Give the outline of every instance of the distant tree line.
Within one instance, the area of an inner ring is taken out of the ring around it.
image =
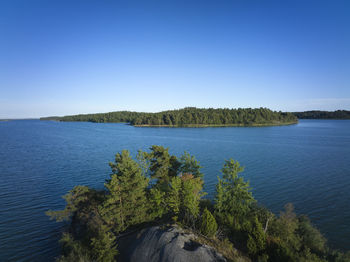
[[[250,109],[252,108],[224,109],[215,109],[211,108],[207,109],[203,109],[192,107],[188,107],[183,109],[165,111],[157,113],[143,113],[124,111],[106,113],[77,115],[58,117],[42,118],[42,120],[75,121],[81,121],[101,123],[113,122],[115,123],[126,122],[136,126],[229,126],[235,125],[239,126],[260,125],[275,125],[297,123],[297,117],[290,113],[277,112],[266,108]]]
[[[70,224],[69,230],[63,234],[61,241],[62,247],[62,254],[58,261],[93,261],[108,262],[118,260],[118,236],[156,224],[162,225],[175,223],[195,233],[199,242],[212,244],[230,261],[251,261],[322,262],[343,262],[350,261],[350,253],[345,254],[330,249],[321,233],[315,228],[307,217],[295,215],[292,204],[286,205],[285,210],[277,216],[268,210],[258,205],[251,192],[251,188],[241,174],[243,169],[238,162],[231,159],[225,161],[216,188],[215,199],[203,199],[203,175],[200,164],[195,158],[186,152],[179,158],[170,154],[167,148],[153,145],[149,151],[139,151],[136,158],[132,158],[127,150],[117,154],[114,162],[110,162],[111,175],[106,181],[104,190],[97,190],[84,186],[76,186],[64,197],[66,204],[65,209],[57,211],[48,211],[47,214],[58,221],[68,220]]]
[[[345,110],[329,111],[321,111],[313,110],[315,111],[296,112],[293,113],[294,115],[300,119],[350,119],[350,111]]]

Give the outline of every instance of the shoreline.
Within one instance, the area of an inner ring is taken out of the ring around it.
[[[294,122],[278,123],[254,124],[234,124],[216,125],[196,124],[176,125],[134,125],[130,124],[131,126],[138,127],[159,127],[178,128],[197,128],[216,127],[260,127],[279,126],[284,126],[297,124],[300,122],[298,121]]]
[[[126,124],[135,127],[148,127],[150,128],[155,127],[160,128],[158,127],[175,128],[208,128],[215,127],[219,128],[226,127],[262,127],[281,126],[285,126],[297,124],[299,123],[299,121],[293,122],[279,123],[275,123],[253,124],[219,124],[215,125],[215,124],[211,125],[203,124],[196,124],[174,125],[134,125],[130,123],[126,122],[105,122],[83,121],[66,121],[50,119],[39,119],[42,121],[64,122],[83,122],[87,123],[106,124],[110,123],[121,124]]]
[[[67,121],[56,119],[58,120],[52,119],[39,119],[42,121],[64,122],[82,122],[89,123],[104,124],[113,123],[126,124],[135,127],[150,127],[148,128],[156,127],[177,128],[200,128],[221,127],[260,127],[281,126],[285,126],[297,124],[299,123],[299,121],[293,122],[277,123],[273,123],[251,124],[200,124],[196,124],[174,125],[147,125],[149,124],[134,125],[128,122],[105,122],[83,121]]]

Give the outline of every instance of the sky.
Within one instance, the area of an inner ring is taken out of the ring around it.
[[[291,1],[248,0],[236,1],[190,1],[147,0],[142,1],[66,0],[1,0],[0,5],[0,118],[21,118],[104,112],[124,110],[153,112],[190,106],[209,108],[267,107],[274,110],[289,111],[350,109],[350,1],[295,0]]]

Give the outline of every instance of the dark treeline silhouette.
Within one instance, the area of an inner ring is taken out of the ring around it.
[[[102,123],[112,122],[117,123],[122,122],[126,122],[136,126],[226,126],[235,125],[239,126],[260,125],[270,125],[291,124],[297,122],[297,117],[290,113],[277,112],[266,108],[262,108],[254,109],[250,108],[226,109],[215,109],[211,108],[207,109],[203,109],[192,107],[188,107],[183,109],[165,111],[157,113],[143,113],[126,111],[92,114],[86,114],[58,117],[40,118],[43,120],[74,121],[78,121]]]
[[[299,112],[294,112],[292,113],[300,119],[350,119],[350,111],[345,110],[329,111],[322,111],[315,110],[311,111]]]

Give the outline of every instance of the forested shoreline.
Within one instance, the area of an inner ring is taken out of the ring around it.
[[[195,157],[186,152],[180,157],[170,154],[167,147],[153,145],[149,151],[139,151],[134,159],[126,149],[116,155],[115,161],[110,163],[111,171],[110,177],[105,181],[105,190],[98,190],[80,185],[75,187],[65,196],[66,206],[63,210],[46,212],[50,217],[59,221],[67,220],[69,228],[60,241],[62,245],[62,254],[58,261],[100,261],[106,262],[118,260],[118,237],[131,231],[139,230],[151,224],[165,225],[176,224],[202,237],[203,242],[213,244],[228,261],[246,261],[275,262],[279,261],[294,262],[345,262],[350,260],[350,252],[344,253],[330,249],[321,233],[315,228],[306,216],[295,214],[292,204],[287,204],[284,211],[277,216],[257,203],[252,194],[249,184],[242,175],[243,167],[233,159],[226,160],[218,177],[214,199],[203,199],[206,194],[203,190],[204,182],[200,164]],[[201,237],[196,240],[201,242]]]
[[[258,126],[281,125],[295,124],[298,120],[293,114],[274,111],[266,108],[250,109],[252,108],[224,109],[212,109],[214,108],[203,109],[192,107],[188,107],[183,109],[163,111],[158,113],[149,113],[122,111],[106,113],[90,114],[84,114],[60,117],[51,117],[41,118],[41,120],[75,121],[102,123],[120,123],[122,122],[129,123],[134,126],[157,126],[180,127],[232,126]]]
[[[292,113],[300,119],[350,119],[350,111],[344,110],[329,111],[325,111],[313,110],[314,111],[295,112]]]

